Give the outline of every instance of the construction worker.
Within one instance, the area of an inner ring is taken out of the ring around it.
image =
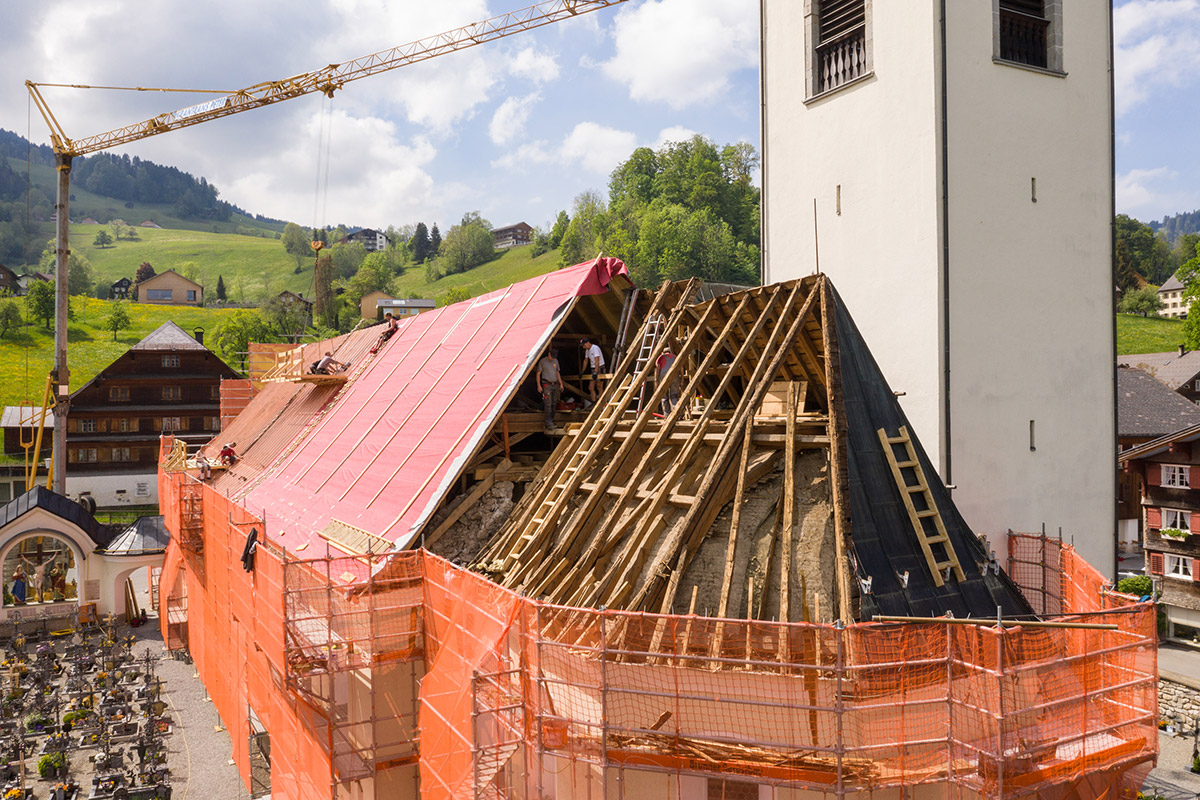
[[[535,373],[537,388],[543,399],[544,409],[544,422],[546,432],[551,434],[562,432],[555,424],[554,414],[562,392],[565,387],[562,379],[560,365],[557,357],[558,353],[556,349],[550,349],[547,353],[538,363]]]
[[[335,360],[332,355],[332,351],[326,351],[324,357],[317,362],[313,367],[312,372],[318,374],[333,374],[333,372],[340,372],[345,370],[349,365]]]
[[[588,337],[583,337],[581,341],[581,346],[584,351],[585,360],[584,371],[591,375],[588,385],[590,399],[586,398],[584,408],[590,408],[596,401],[603,388],[599,375],[605,366],[605,361],[600,347]]]
[[[378,340],[374,347],[368,352],[375,354],[395,333],[398,328],[399,318],[388,311],[385,315],[385,321],[387,326],[380,335]]]
[[[676,359],[669,342],[656,360],[657,380],[661,382],[666,379],[666,375]],[[678,377],[671,381],[661,400],[662,410],[665,417],[679,400],[680,388]]]

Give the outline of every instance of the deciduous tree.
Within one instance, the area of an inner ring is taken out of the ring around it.
[[[104,325],[105,329],[112,331],[114,343],[117,340],[117,335],[118,331],[128,328],[132,323],[126,301],[117,301],[112,306],[108,315],[105,320]]]
[[[21,312],[15,300],[9,299],[5,299],[0,302],[0,338],[6,337],[9,331],[19,328],[22,324]]]
[[[100,229],[97,233],[92,243],[97,247],[104,248],[112,244],[113,244],[113,239],[107,231]]]
[[[248,350],[250,342],[269,342],[275,340],[269,325],[258,313],[246,310],[239,310],[227,317],[213,332],[212,341],[221,352],[228,363],[236,362],[241,364],[241,370],[245,371]]]
[[[29,317],[44,320],[46,330],[50,330],[52,321],[55,315],[55,294],[53,284],[47,281],[34,280],[29,285],[25,302]]]
[[[302,268],[303,259],[312,254],[311,241],[306,231],[297,224],[289,222],[284,229],[281,240],[286,252],[296,258],[297,269]]]

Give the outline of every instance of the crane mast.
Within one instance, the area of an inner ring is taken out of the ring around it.
[[[49,127],[57,167],[56,224],[56,256],[55,367],[51,374],[56,399],[52,453],[54,489],[65,494],[67,457],[66,440],[69,399],[69,369],[67,363],[67,332],[70,174],[72,158],[317,92],[331,97],[347,83],[615,5],[627,0],[551,0],[347,61],[279,80],[263,82],[234,92],[208,92],[219,97],[101,133],[76,139],[69,138],[40,92],[41,87],[92,88],[122,88],[137,91],[179,92],[184,90],[142,87],[111,87],[25,82],[33,101]]]

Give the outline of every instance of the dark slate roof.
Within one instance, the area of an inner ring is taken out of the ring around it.
[[[36,508],[41,508],[75,525],[85,532],[98,547],[102,547],[109,542],[112,537],[111,529],[97,521],[94,516],[77,503],[40,485],[0,507],[0,528],[8,525]]]
[[[845,410],[848,497],[852,546],[860,581],[871,578],[871,592],[861,594],[861,619],[866,621],[877,615],[920,616],[942,616],[949,611],[957,617],[995,616],[999,606],[1004,616],[1031,616],[1032,608],[1006,573],[982,568],[992,560],[983,542],[966,524],[932,464],[839,295],[834,290],[838,373]],[[877,433],[881,427],[894,437],[905,425],[966,579],[958,583],[953,577],[939,588],[935,583]],[[909,576],[906,588],[899,577],[907,571]]]
[[[1200,407],[1185,398],[1147,373],[1135,368],[1120,366],[1117,370],[1117,437],[1157,437],[1166,435],[1185,428],[1200,424]]]
[[[1142,370],[1173,390],[1177,390],[1194,379],[1200,372],[1200,351],[1186,351],[1182,354],[1177,350],[1161,353],[1137,354],[1117,356],[1118,365],[1133,367]]]
[[[104,549],[105,555],[144,555],[148,553],[165,552],[170,537],[163,515],[141,517],[123,531],[117,534]]]
[[[1160,292],[1178,290],[1185,288],[1184,286],[1174,274],[1167,281],[1162,284],[1158,291]]]
[[[131,349],[137,351],[169,351],[190,350],[210,352],[206,347],[172,321],[168,321],[134,345]]]

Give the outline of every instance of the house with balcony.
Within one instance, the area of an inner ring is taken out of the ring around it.
[[[1141,502],[1144,532],[1143,539],[1146,561],[1146,573],[1152,576],[1161,593],[1160,603],[1165,610],[1169,636],[1190,639],[1200,634],[1200,492],[1200,424],[1173,433],[1119,454],[1118,461],[1142,480]]]
[[[100,506],[140,505],[157,502],[156,477],[160,436],[166,432],[194,447],[211,439],[220,431],[220,381],[240,376],[202,343],[202,333],[194,336],[169,321],[145,337],[71,396],[67,428],[67,491],[72,496],[87,490]]]
[[[496,249],[506,249],[531,244],[533,240],[533,228],[528,223],[520,222],[515,224],[493,229],[493,244]]]
[[[337,243],[346,244],[358,243],[362,245],[367,252],[375,252],[385,250],[388,244],[388,236],[382,232],[374,229],[363,228],[354,230],[341,239]]]

